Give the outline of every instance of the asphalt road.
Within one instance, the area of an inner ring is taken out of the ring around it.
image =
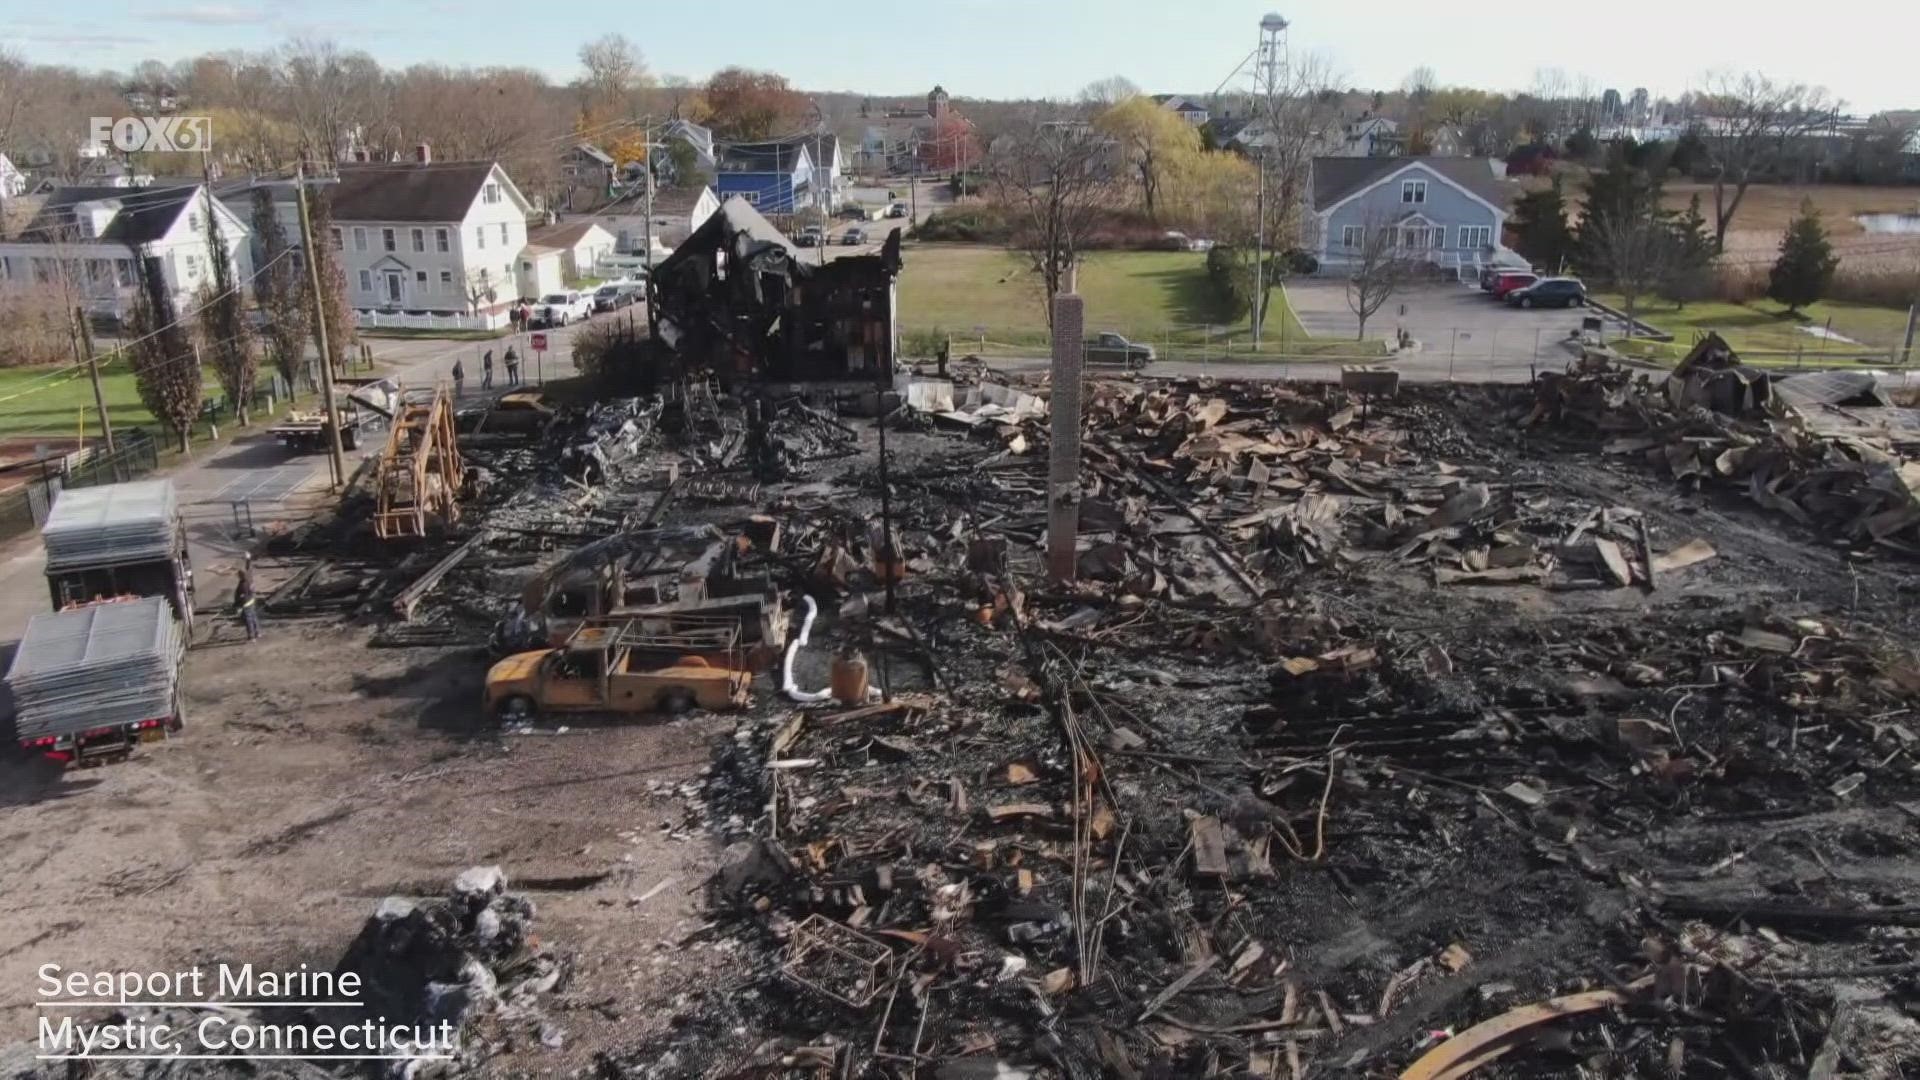
[[[1475,287],[1455,284],[1434,284],[1407,289],[1394,296],[1368,321],[1368,336],[1391,337],[1404,327],[1420,345],[1419,353],[1395,363],[1413,378],[1446,378],[1449,371],[1455,381],[1494,382],[1527,381],[1536,365],[1561,366],[1568,355],[1560,343],[1581,328],[1582,318],[1599,313],[1585,309],[1522,310],[1491,299]],[[1288,283],[1288,298],[1306,330],[1315,337],[1353,339],[1359,323],[1348,304],[1343,283],[1298,278]]]

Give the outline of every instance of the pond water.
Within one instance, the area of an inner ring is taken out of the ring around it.
[[[1920,234],[1920,213],[1872,213],[1855,215],[1855,219],[1868,233],[1897,234]]]

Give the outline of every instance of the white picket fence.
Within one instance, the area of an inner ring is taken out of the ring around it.
[[[508,324],[509,320],[506,311],[479,315],[394,312],[356,310],[355,315],[356,326],[369,329],[381,328],[460,331],[497,329]]]

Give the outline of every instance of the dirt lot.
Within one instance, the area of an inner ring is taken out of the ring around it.
[[[709,740],[732,723],[703,717],[662,725],[573,728],[566,734],[505,738],[475,726],[484,659],[470,651],[368,649],[365,631],[328,622],[268,623],[263,641],[252,646],[224,619],[218,642],[192,650],[187,668],[188,722],[182,737],[146,748],[126,763],[65,774],[11,762],[0,780],[0,880],[8,881],[0,939],[0,986],[10,987],[0,1028],[9,1040],[32,1040],[34,972],[45,962],[81,969],[175,969],[191,962],[331,967],[385,895],[438,896],[457,872],[475,864],[501,864],[539,906],[538,933],[577,957],[574,981],[553,1016],[569,1036],[559,1051],[532,1044],[510,1062],[547,1071],[586,1063],[595,1049],[662,1024],[675,991],[725,975],[725,955],[684,940],[699,924],[692,897],[714,854],[705,830],[684,828],[681,800],[649,789],[688,781],[709,761]]]

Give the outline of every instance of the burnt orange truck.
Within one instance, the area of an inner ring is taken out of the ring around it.
[[[581,713],[674,714],[697,707],[717,711],[746,706],[752,675],[743,668],[738,622],[716,620],[713,624],[679,633],[653,633],[637,620],[617,624],[581,626],[559,647],[518,653],[496,662],[487,673],[483,705],[487,712],[511,723],[540,714]]]

